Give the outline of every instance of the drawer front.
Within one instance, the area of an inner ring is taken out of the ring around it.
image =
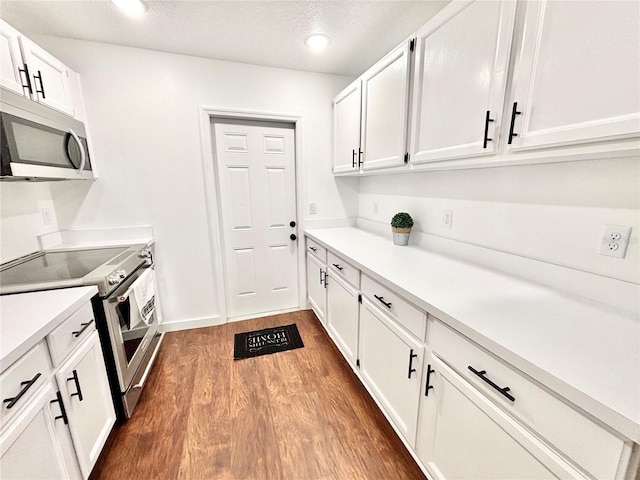
[[[0,391],[2,394],[2,406],[0,418],[5,422],[9,418],[26,405],[35,392],[39,390],[39,387],[49,380],[51,368],[48,351],[45,342],[41,341],[26,353],[5,371],[0,376]]]
[[[433,352],[456,370],[468,381],[550,443],[569,457],[585,470],[597,478],[615,478],[625,447],[624,441],[568,405],[521,372],[507,365],[482,348],[443,324],[433,317],[429,319],[429,344]],[[507,395],[511,396],[515,400],[508,399]]]
[[[426,314],[386,287],[380,284],[366,275],[362,273],[361,284],[361,290],[363,294],[371,300],[371,302],[405,328],[419,339],[424,341],[426,330]]]
[[[46,337],[54,367],[59,365],[74,349],[78,345],[96,329],[93,311],[90,303],[87,303],[74,313],[51,333]]]
[[[327,254],[327,266],[335,273],[339,274],[342,278],[355,287],[359,289],[360,283],[360,271],[344,260],[333,253],[329,251]]]
[[[307,248],[307,252],[308,252],[316,256],[322,263],[326,263],[327,259],[327,250],[316,242],[307,237],[306,240]]]

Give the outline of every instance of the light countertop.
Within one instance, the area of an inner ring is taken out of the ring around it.
[[[350,262],[364,273],[388,285],[408,300],[435,316],[477,343],[634,441],[640,444],[640,319],[637,311],[628,311],[525,281],[505,274],[411,246],[401,247],[393,245],[392,241],[356,228],[308,229],[305,234]]]
[[[74,312],[99,292],[96,286],[89,286],[0,296],[0,371],[4,371],[8,367],[65,320]]]

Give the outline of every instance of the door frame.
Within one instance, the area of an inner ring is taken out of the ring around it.
[[[302,135],[303,129],[303,120],[301,115],[297,114],[268,111],[201,106],[199,106],[199,116],[201,139],[201,151],[207,218],[210,240],[212,264],[215,286],[220,288],[216,288],[216,296],[219,307],[219,320],[216,324],[228,323],[227,304],[226,300],[227,296],[224,266],[222,220],[217,189],[217,177],[211,127],[213,121],[236,120],[289,123],[294,125],[295,153],[294,163],[295,167],[296,217],[298,244],[298,310],[306,303],[306,278],[305,249],[301,244],[304,238],[304,229],[303,218],[304,204],[303,200],[306,194],[304,179],[304,163]],[[246,317],[234,317],[234,321],[242,320]],[[247,318],[260,317],[258,315]]]

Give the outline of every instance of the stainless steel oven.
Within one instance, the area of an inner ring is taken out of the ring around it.
[[[129,419],[138,400],[158,350],[162,335],[159,331],[157,313],[154,308],[147,320],[143,319],[140,312],[132,298],[136,284],[148,269],[153,275],[153,264],[145,264],[133,273],[114,290],[106,296],[101,296],[93,302],[102,304],[96,309],[104,313],[104,319],[97,323],[103,327],[98,329],[103,337],[103,344],[108,343],[111,350],[110,358],[114,361],[111,366],[115,371],[118,381],[118,388],[116,394],[121,397],[124,416]]]
[[[0,295],[87,285],[98,285],[98,295],[91,299],[107,368],[114,403],[119,421],[131,416],[159,350],[163,335],[159,331],[157,308],[158,302],[156,296],[142,311],[134,302],[136,287],[145,277],[147,282],[153,281],[154,265],[153,245],[137,244],[138,245],[77,249],[61,249],[38,252],[0,265]]]

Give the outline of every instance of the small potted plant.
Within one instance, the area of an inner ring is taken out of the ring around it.
[[[414,223],[413,220],[409,214],[405,212],[399,212],[394,215],[391,222],[394,244],[404,246],[408,245],[410,231]]]

